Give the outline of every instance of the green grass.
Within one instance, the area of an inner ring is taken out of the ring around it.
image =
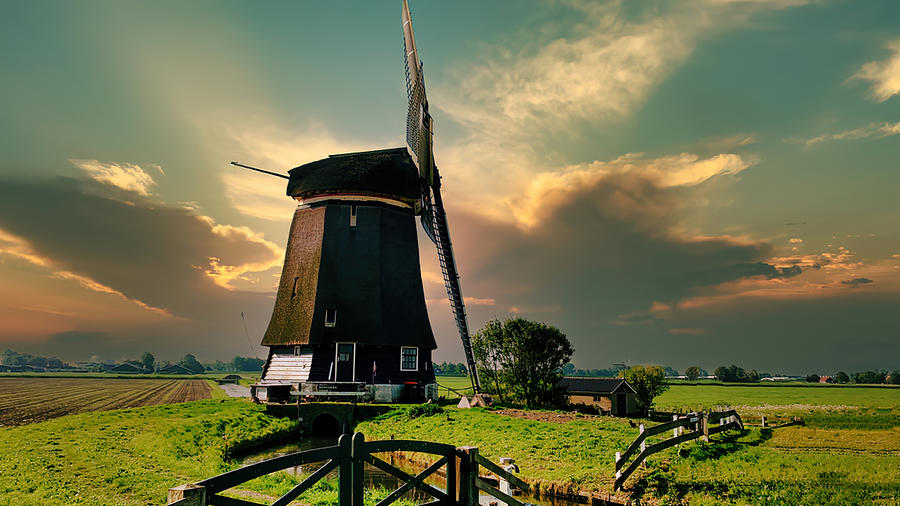
[[[437,384],[444,388],[440,388],[440,395],[450,399],[459,398],[458,392],[463,392],[471,396],[472,390],[471,381],[468,376],[437,376],[436,379]],[[456,392],[446,390],[447,387],[456,391]]]
[[[713,436],[714,443],[693,442],[654,455],[627,481],[628,491],[618,494],[619,499],[660,500],[664,502],[717,503],[722,502],[796,504],[865,504],[873,502],[895,503],[900,497],[900,428],[884,431],[849,431],[787,427],[779,429],[752,429],[739,433]],[[564,423],[538,421],[498,415],[482,409],[459,410],[450,408],[442,415],[411,419],[403,413],[396,412],[361,424],[358,428],[368,439],[397,438],[425,439],[459,445],[477,446],[483,455],[493,461],[505,456],[515,458],[523,477],[539,490],[560,492],[591,491],[613,494],[614,452],[624,450],[639,433],[626,420],[610,418],[580,418]]]
[[[834,386],[818,387],[796,386],[741,386],[710,384],[693,385],[673,384],[667,391],[654,400],[655,409],[681,411],[714,409],[718,406],[733,406],[747,422],[758,423],[762,414],[771,420],[783,421],[795,416],[802,417],[807,425],[826,428],[869,429],[884,429],[900,426],[900,387],[876,387]]]

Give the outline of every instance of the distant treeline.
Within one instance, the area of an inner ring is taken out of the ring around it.
[[[439,364],[434,364],[434,371],[436,375],[449,376],[467,376],[468,373],[466,365],[462,363],[442,362]]]
[[[70,366],[58,358],[53,357],[51,358],[36,356],[29,354],[21,354],[7,348],[3,353],[1,360],[2,365],[11,366],[28,366],[55,369],[62,369]]]
[[[0,357],[0,365],[15,367],[25,366],[50,370],[71,370],[75,369],[102,372],[116,364],[93,362],[81,362],[75,365],[55,357],[49,358],[23,353],[19,353],[7,348]],[[197,374],[201,374],[207,371],[225,372],[248,371],[261,371],[266,360],[255,357],[244,357],[236,356],[228,362],[218,361],[211,363],[200,363],[194,354],[186,354],[177,364]],[[152,373],[171,365],[170,361],[160,362],[149,352],[145,352],[138,359],[126,359],[119,362],[133,365],[141,369],[146,373]]]
[[[873,371],[856,372],[851,375],[849,375],[843,371],[839,371],[832,376],[820,376],[816,374],[811,374],[806,377],[806,382],[819,383],[823,382],[827,383],[844,384],[848,383],[863,384],[889,384],[900,385],[900,371],[896,370],[889,373],[885,370]]]

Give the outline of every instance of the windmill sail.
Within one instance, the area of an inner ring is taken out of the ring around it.
[[[433,122],[429,113],[422,66],[416,47],[407,0],[403,0],[402,15],[407,92],[408,96],[407,129],[407,143],[417,165],[421,176],[421,220],[426,233],[436,245],[445,286],[466,356],[467,364],[474,392],[480,394],[481,388],[472,350],[466,313],[444,208],[440,191],[440,178],[433,160]]]
[[[435,168],[435,183],[433,187],[434,198],[433,213],[434,236],[443,277],[450,304],[466,356],[467,365],[473,388],[475,394],[481,393],[481,387],[471,345],[466,312],[450,236],[440,191],[440,177]]]

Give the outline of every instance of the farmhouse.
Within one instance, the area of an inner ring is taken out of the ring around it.
[[[177,364],[170,364],[163,367],[158,370],[158,374],[171,374],[188,375],[195,374],[194,372],[181,365]]]
[[[108,371],[112,373],[125,374],[142,374],[147,372],[144,368],[131,363],[125,363],[119,364]]]
[[[567,377],[560,380],[557,386],[565,390],[567,399],[570,404],[583,404],[596,407],[603,412],[619,416],[627,416],[639,413],[635,401],[635,390],[626,380],[618,378],[583,378]]]

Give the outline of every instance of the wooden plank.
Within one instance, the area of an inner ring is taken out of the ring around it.
[[[369,441],[365,442],[363,447],[365,452],[372,453],[403,451],[426,453],[445,456],[456,450],[453,445],[425,441],[409,440],[383,440],[381,441]]]
[[[504,470],[498,465],[490,461],[479,454],[475,458],[477,462],[499,477],[508,481],[516,487],[524,491],[530,491],[530,485],[516,476]]]
[[[338,466],[339,462],[335,459],[328,462],[306,478],[300,483],[273,503],[271,506],[286,506],[297,497],[307,490],[324,477],[332,470]]]
[[[475,483],[477,488],[488,493],[493,496],[504,501],[510,506],[525,506],[522,502],[515,498],[506,494],[495,488],[480,478],[476,478]]]
[[[645,428],[644,433],[645,437],[650,437],[667,431],[674,428],[690,425],[697,422],[691,422],[689,418],[682,418],[669,422],[648,428]]]
[[[280,470],[308,463],[325,461],[337,458],[339,447],[332,446],[298,452],[266,460],[224,473],[197,483],[199,485],[206,487],[210,493],[214,494],[255,478]]]

